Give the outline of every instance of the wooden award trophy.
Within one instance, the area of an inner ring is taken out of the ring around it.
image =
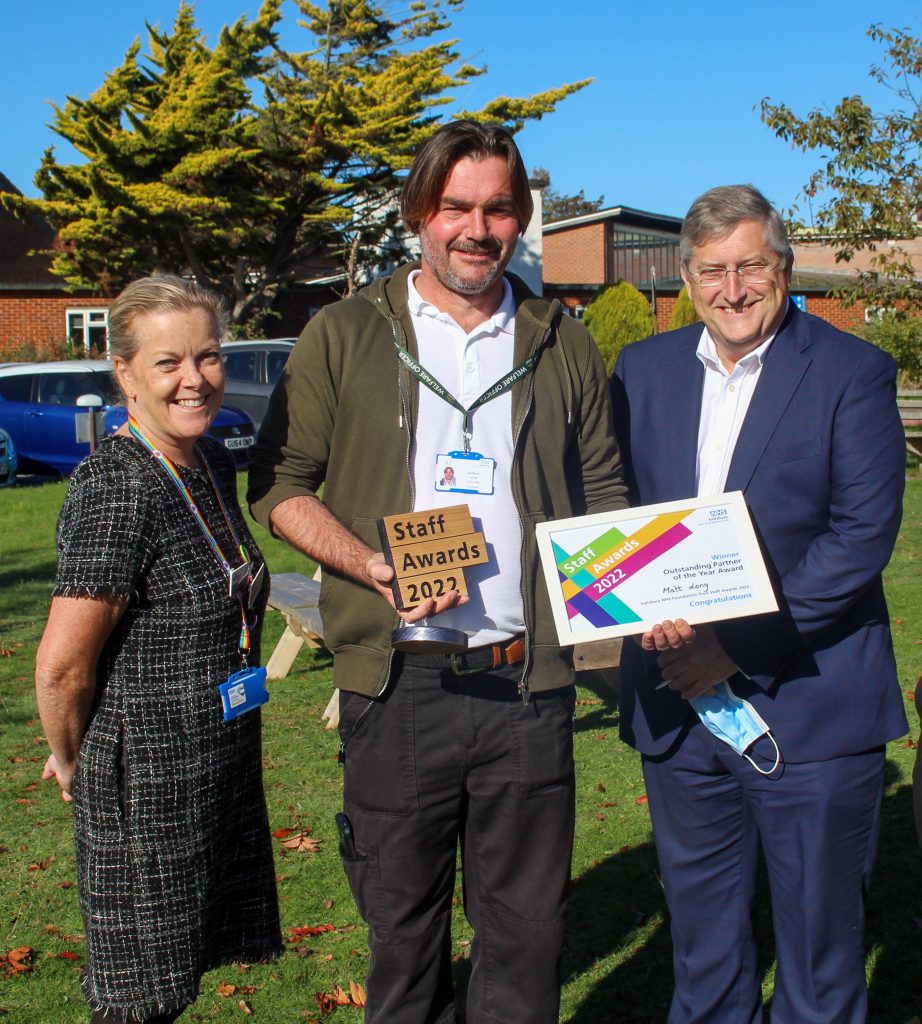
[[[468,505],[464,504],[419,512],[383,517],[377,523],[385,559],[395,572],[392,590],[397,610],[410,608],[429,598],[438,598],[456,589],[463,595],[468,594],[464,574],[465,567],[489,562],[484,535],[474,529]],[[456,653],[467,649],[467,636],[462,630],[428,625],[425,620],[419,624],[402,624],[392,635],[393,647],[398,651]]]

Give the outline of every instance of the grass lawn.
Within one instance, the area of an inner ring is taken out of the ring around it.
[[[65,484],[0,490],[0,810],[0,1019],[11,1024],[76,1024],[89,1018],[78,984],[85,948],[75,886],[70,814],[53,785],[38,780],[47,751],[35,710],[32,682],[33,657],[43,627],[55,565],[54,527]],[[333,815],[339,808],[341,782],[335,734],[324,731],[319,718],[330,693],[330,659],[325,653],[303,652],[288,679],[272,685],[272,699],[264,710],[265,777],[272,829],[310,829],[317,851],[289,851],[277,840],[277,871],[287,952],[277,964],[227,967],[205,976],[200,998],[183,1021],[240,1021],[249,1015],[272,1024],[326,1019],[317,996],[364,980],[367,957],[363,925],[355,911],[338,858]],[[561,1020],[577,1024],[655,1024],[664,1020],[671,989],[669,938],[638,757],[618,741],[618,711],[605,687],[580,689],[576,730],[578,785],[574,889],[569,915]],[[911,807],[912,739],[890,744],[881,852],[868,910],[868,970],[872,1024],[904,1024],[922,1013],[922,885],[922,857],[916,844]],[[922,583],[918,567],[922,553],[922,479],[909,479],[903,531],[886,579],[902,686],[915,740],[919,729],[911,698],[915,681],[922,672]],[[272,570],[310,572],[306,561],[255,528]],[[454,939],[456,978],[465,981],[470,931],[458,909]],[[765,993],[770,996],[772,973],[768,895],[760,908],[760,926],[765,934]],[[263,643],[269,652],[282,630],[281,616],[271,613]],[[342,1024],[361,1021],[361,1010],[343,1005],[327,1018]],[[4,956],[26,946],[31,969],[17,971]]]

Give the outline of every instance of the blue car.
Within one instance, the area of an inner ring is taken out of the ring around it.
[[[18,456],[20,471],[69,475],[77,464],[89,451],[88,440],[78,441],[78,415],[89,411],[82,400],[86,395],[98,398],[103,403],[97,409],[102,418],[106,434],[113,433],[127,420],[127,414],[111,376],[111,364],[106,360],[74,360],[57,362],[0,364],[0,426],[11,438]],[[237,409],[222,406],[207,433],[231,450],[239,466],[246,463],[248,450],[255,440],[255,430],[251,419]]]
[[[14,444],[8,432],[0,428],[0,487],[15,485],[17,469],[17,456]]]

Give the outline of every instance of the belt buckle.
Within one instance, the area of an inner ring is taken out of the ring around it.
[[[449,655],[450,663],[450,667],[453,673],[457,676],[464,676],[472,674],[476,674],[484,670],[478,667],[468,668],[462,667],[459,659],[464,657],[466,652],[454,653]]]

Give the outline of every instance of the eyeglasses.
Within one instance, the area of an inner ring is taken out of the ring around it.
[[[722,285],[728,274],[737,274],[742,282],[755,284],[767,281],[771,273],[776,270],[779,264],[749,263],[733,269],[725,267],[707,267],[699,271],[688,271],[689,275],[694,278],[699,287],[716,287]]]

